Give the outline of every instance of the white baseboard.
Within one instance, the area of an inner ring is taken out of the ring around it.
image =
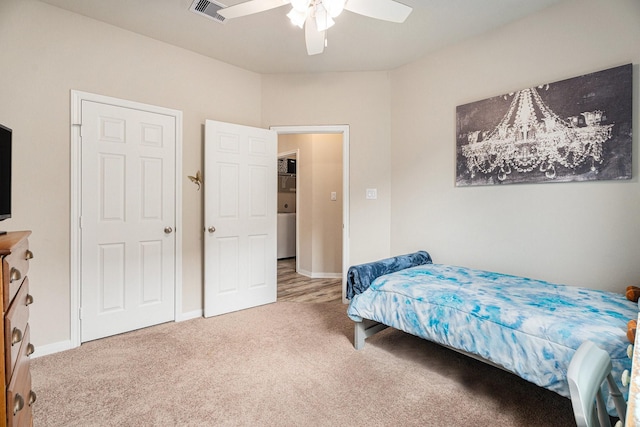
[[[66,340],[68,341],[63,341],[46,345],[36,346],[34,353],[29,357],[35,358],[52,354],[68,350],[73,348],[71,340]]]
[[[338,278],[342,278],[342,273],[337,273],[315,272],[310,272],[302,269],[297,271],[297,273],[313,279],[323,279]]]
[[[66,341],[62,341],[60,342],[37,346],[34,352],[30,357],[35,358],[44,356],[68,350],[75,348],[72,346],[71,339]],[[175,322],[180,322],[197,318],[203,316],[203,310],[196,310],[186,313],[182,313],[176,318]]]
[[[196,310],[189,312],[179,314],[176,318],[175,322],[180,322],[197,318],[202,317],[203,317],[203,311],[201,308],[200,310]]]

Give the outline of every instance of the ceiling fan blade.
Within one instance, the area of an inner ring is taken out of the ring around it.
[[[305,25],[305,38],[308,55],[314,55],[322,53],[324,49],[325,45],[325,35],[326,31],[318,31],[315,19],[309,15],[306,20]]]
[[[382,20],[398,23],[403,23],[412,11],[412,8],[401,3],[391,0],[347,0],[344,8],[349,11],[369,17]]]
[[[245,2],[219,9],[217,13],[227,19],[241,17],[261,12],[279,7],[291,3],[286,0],[250,0]]]

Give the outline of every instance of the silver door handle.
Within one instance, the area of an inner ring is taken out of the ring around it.
[[[211,226],[207,228],[208,232],[212,234],[213,233],[217,230],[216,229],[214,226]]]
[[[165,227],[164,230],[165,234],[171,234],[173,231],[172,227]]]

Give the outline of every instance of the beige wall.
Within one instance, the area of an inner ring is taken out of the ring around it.
[[[638,180],[638,64],[640,60],[640,3],[636,0],[575,0],[565,2],[503,28],[443,50],[391,73],[392,104],[392,206],[391,253],[400,253],[420,249],[428,250],[436,262],[455,264],[529,276],[568,284],[620,291],[628,285],[640,283],[640,184]],[[634,85],[633,94],[633,179],[629,181],[508,185],[488,187],[455,187],[455,106],[541,84],[576,76],[633,62]]]
[[[33,0],[0,0],[0,95],[0,122],[15,129],[14,218],[3,223],[3,229],[32,229],[31,244],[36,255],[30,269],[31,285],[37,302],[32,307],[32,337],[36,346],[69,341],[69,278],[70,169],[69,92],[74,89],[182,110],[184,114],[183,193],[183,312],[194,312],[202,308],[202,195],[186,177],[202,167],[202,125],[206,118],[263,127],[283,125],[350,125],[350,264],[424,248],[432,253],[434,260],[613,290],[640,282],[640,185],[637,178],[638,120],[638,64],[640,60],[640,3],[636,0],[570,0],[514,24],[441,51],[392,72],[259,75],[43,4]],[[634,177],[631,181],[454,188],[455,136],[455,106],[468,102],[629,62],[634,62]],[[366,188],[377,188],[378,200],[365,200]]]
[[[276,75],[264,75],[262,79],[262,119],[263,127],[286,125],[349,125],[350,149],[349,157],[350,175],[350,221],[349,260],[351,265],[389,256],[390,240],[390,117],[390,85],[388,72],[368,72],[364,73],[290,74]],[[365,200],[366,188],[377,188],[379,197],[375,200]]]
[[[300,273],[312,277],[341,277],[342,269],[342,219],[343,215],[342,190],[342,134],[284,134],[279,136],[279,152],[299,150],[297,161],[297,177],[299,189],[297,210],[299,258],[297,261]],[[330,201],[330,192],[336,192],[336,201]]]
[[[70,258],[70,90],[74,89],[171,108],[183,111],[183,282],[183,312],[188,313],[202,309],[202,193],[185,177],[202,168],[203,122],[207,118],[256,126],[260,126],[260,76],[238,68],[67,12],[33,0],[1,0],[0,5],[0,50],[2,57],[0,71],[0,122],[14,129],[14,218],[3,222],[1,228],[11,230],[32,229],[31,243],[35,256],[30,268],[31,288],[36,301],[31,310],[32,340],[37,346],[70,340]]]
[[[313,193],[312,208],[313,226],[312,251],[312,277],[342,277],[342,219],[343,215],[342,190],[342,134],[327,134],[323,135],[314,135],[312,144],[313,154],[312,172],[313,176]],[[330,197],[331,192],[336,192],[336,200],[332,201]]]

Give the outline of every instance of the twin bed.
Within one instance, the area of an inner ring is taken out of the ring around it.
[[[508,275],[433,263],[428,253],[421,251],[415,253],[351,267],[348,272],[347,295],[350,300],[347,314],[356,323],[354,344],[357,349],[362,348],[367,337],[389,326],[440,344],[507,370],[537,385],[569,398],[566,372],[572,356],[583,341],[590,340],[609,353],[613,367],[613,375],[626,397],[629,388],[623,386],[620,379],[623,371],[631,368],[631,361],[627,354],[629,343],[626,334],[628,321],[637,318],[639,305],[630,301],[622,294],[557,284]]]

